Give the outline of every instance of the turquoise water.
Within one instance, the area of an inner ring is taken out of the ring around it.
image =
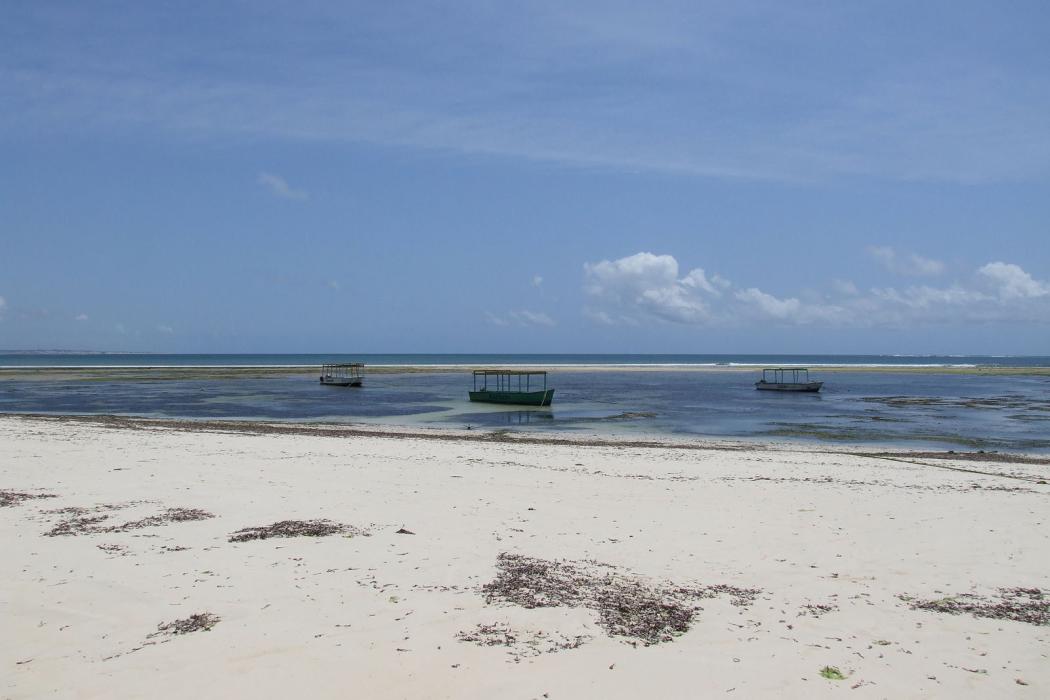
[[[658,435],[830,441],[848,443],[975,449],[1050,452],[1050,377],[867,371],[860,364],[935,364],[936,358],[809,356],[802,359],[779,357],[767,364],[805,363],[817,368],[822,364],[859,364],[855,371],[821,373],[814,368],[812,378],[826,380],[820,394],[781,394],[753,390],[760,371],[704,372],[675,370],[586,372],[563,368],[550,375],[550,385],[556,389],[554,405],[548,409],[526,409],[470,403],[466,397],[472,381],[469,372],[366,374],[364,387],[356,389],[323,386],[312,376],[278,374],[264,377],[205,379],[8,379],[0,382],[0,413],[108,414],[197,419],[238,419],[409,424],[437,427],[583,432],[627,436]],[[702,364],[753,364],[754,355],[708,362],[713,356],[543,356],[430,356],[369,356],[418,364],[480,364],[519,363],[554,364],[549,358],[571,358],[581,363],[628,364],[673,364],[686,357]],[[231,357],[253,364],[292,365],[321,356],[210,356],[152,356],[178,359],[155,364],[211,365],[232,364]],[[970,358],[947,358],[942,364],[989,364]],[[123,355],[116,364],[129,364]]]
[[[546,365],[596,364],[625,365],[651,364],[662,365],[678,364],[768,366],[785,364],[814,366],[833,365],[881,366],[886,365],[917,366],[1012,366],[1019,367],[1050,366],[1050,356],[884,355],[867,355],[713,354],[338,354],[164,354],[140,353],[0,353],[0,367],[27,366],[297,366],[356,361],[377,365],[457,365],[480,366],[519,364]]]

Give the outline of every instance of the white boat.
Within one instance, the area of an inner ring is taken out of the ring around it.
[[[823,381],[809,381],[808,368],[770,368],[763,370],[763,378],[755,384],[756,389],[760,390],[790,392],[817,392],[821,389]]]
[[[364,365],[363,363],[345,363],[341,364],[329,364],[323,365],[319,381],[323,384],[337,386],[351,386],[358,387],[362,385],[363,381],[362,373]]]

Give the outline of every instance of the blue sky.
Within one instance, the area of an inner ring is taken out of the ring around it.
[[[1050,5],[1044,2],[422,3],[226,3],[9,2],[0,12],[0,348],[67,348],[204,352],[640,352],[1049,353],[1050,330]]]

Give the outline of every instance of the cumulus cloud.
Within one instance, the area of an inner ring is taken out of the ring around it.
[[[794,325],[821,323],[830,326],[902,326],[924,323],[1019,321],[1050,323],[1050,283],[1035,278],[1016,264],[1000,262],[987,263],[965,278],[943,286],[922,285],[877,287],[864,292],[850,281],[831,280],[826,294],[810,291],[801,294],[780,296],[755,286],[736,285],[719,275],[709,275],[700,267],[680,276],[678,261],[672,256],[643,252],[628,257],[584,264],[584,288],[588,301],[582,313],[591,320],[604,325],[633,324],[654,320],[696,325],[727,325],[759,320]]]
[[[802,303],[796,298],[780,299],[772,295],[763,292],[757,288],[752,287],[747,289],[738,291],[735,295],[737,299],[760,311],[762,315],[777,319],[789,319],[798,315]]]
[[[1036,280],[1019,266],[1015,264],[999,262],[991,262],[978,269],[978,273],[993,284],[1000,298],[1009,299],[1040,298],[1050,294],[1050,285]]]
[[[170,326],[163,324],[159,324],[155,327],[157,331],[164,334],[174,334],[174,329]]]
[[[304,200],[308,198],[308,193],[304,190],[294,188],[281,176],[265,172],[260,172],[257,179],[259,184],[263,186],[276,196],[287,199],[298,200]]]
[[[894,248],[886,246],[869,246],[867,250],[870,255],[892,273],[907,276],[934,276],[942,274],[945,269],[944,263],[940,261],[923,257],[913,253],[907,254],[899,254]]]
[[[728,288],[728,283],[718,276],[708,279],[703,269],[697,268],[679,278],[679,265],[673,256],[641,252],[615,261],[604,260],[584,265],[585,290],[592,299],[616,306],[628,315],[654,316],[669,321],[683,323],[696,323],[711,319],[708,299],[721,296],[720,288]]]
[[[535,275],[532,279],[532,286],[539,288],[542,286],[544,279],[541,275]]]
[[[75,317],[75,321],[82,322],[88,321],[89,319],[88,315],[84,313],[80,313]]]
[[[509,326],[513,325],[522,326],[541,326],[552,327],[556,325],[556,321],[547,314],[542,312],[527,310],[518,310],[516,311],[511,311],[504,315],[497,315],[490,312],[486,312],[486,319],[490,324],[498,326]]]

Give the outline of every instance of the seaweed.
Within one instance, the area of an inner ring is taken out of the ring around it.
[[[68,516],[44,534],[51,537],[58,536],[74,536],[83,534],[116,533],[150,527],[155,527],[174,522],[185,522],[209,519],[216,516],[201,509],[189,508],[169,508],[159,514],[113,526],[102,526],[101,524],[109,519],[109,514],[87,515],[89,513],[122,508],[124,505],[108,505],[104,504],[90,509],[81,507],[68,507],[47,512]]]
[[[555,633],[516,630],[504,623],[493,624],[478,624],[473,630],[460,632],[455,636],[458,640],[488,647],[500,646],[508,648],[508,653],[517,661],[524,657],[578,648],[591,638],[585,635],[578,635],[569,637]]]
[[[209,612],[194,614],[187,618],[175,620],[171,622],[159,624],[156,632],[147,636],[152,637],[165,634],[174,635],[187,634],[202,631],[209,631],[222,620],[220,617]]]
[[[969,614],[976,618],[987,618],[1001,620],[1010,620],[1040,626],[1050,626],[1050,598],[1039,588],[1013,587],[1015,588],[999,588],[996,596],[984,596],[973,594],[964,594],[929,600],[916,600],[908,596],[900,596],[914,610],[923,610],[954,615]]]
[[[337,534],[364,535],[366,531],[344,524],[324,519],[317,520],[289,520],[276,522],[267,526],[259,526],[244,528],[231,534],[228,541],[233,542],[243,542],[255,540],[263,540],[272,538],[309,537],[322,537]]]
[[[0,507],[8,507],[18,505],[27,500],[44,499],[57,497],[56,494],[44,493],[32,493],[9,490],[0,490]]]
[[[184,522],[197,521],[214,518],[214,515],[200,509],[182,508],[169,508],[159,515],[151,516],[135,521],[126,522],[120,525],[102,529],[106,532],[120,532],[142,528],[159,526],[174,522]]]
[[[669,641],[688,630],[698,610],[697,600],[725,594],[737,605],[748,605],[760,591],[756,589],[743,589],[725,585],[702,587],[681,587],[666,583],[653,583],[625,573],[609,565],[592,562],[553,561],[502,552],[497,559],[497,577],[481,589],[488,603],[499,602],[511,603],[526,608],[559,607],[586,607],[598,613],[598,623],[609,635],[634,639],[650,645]]]

